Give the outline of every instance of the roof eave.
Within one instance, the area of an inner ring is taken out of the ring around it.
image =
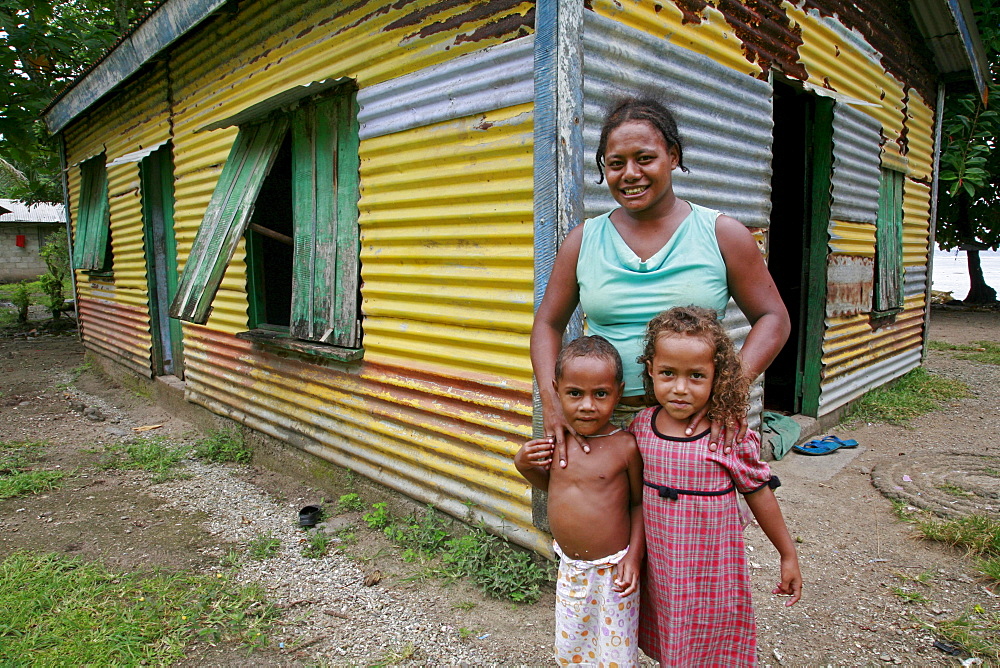
[[[910,5],[915,19],[935,58],[936,64],[943,78],[954,80],[959,73],[963,73],[973,81],[981,98],[986,102],[989,91],[989,83],[992,79],[985,50],[975,23],[975,16],[969,0],[911,0]]]
[[[128,34],[109,52],[85,74],[68,86],[48,107],[42,114],[49,133],[56,134],[100,99],[142,68],[166,48],[224,5],[228,0],[168,0]]]

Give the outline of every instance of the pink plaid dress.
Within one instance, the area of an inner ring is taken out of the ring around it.
[[[758,434],[752,432],[727,455],[707,450],[709,431],[686,439],[664,437],[655,430],[654,419],[661,407],[655,405],[640,412],[631,425],[644,461],[644,489],[643,504],[647,557],[643,574],[639,645],[648,655],[667,667],[726,666],[756,666],[756,631],[736,493],[755,491],[771,481],[770,467],[759,461],[760,446]],[[727,490],[724,494],[704,496],[685,494],[685,490],[715,493]]]

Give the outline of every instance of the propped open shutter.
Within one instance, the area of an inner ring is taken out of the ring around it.
[[[876,279],[874,289],[874,311],[887,312],[902,309],[903,302],[902,225],[903,173],[882,168],[880,182],[879,210],[876,231]]]
[[[81,164],[81,180],[80,199],[73,257],[74,268],[86,271],[101,271],[105,265],[110,223],[109,216],[108,189],[107,171],[103,154]]]
[[[347,347],[358,346],[357,303],[357,268],[358,244],[357,221],[357,127],[353,120],[353,96],[344,95],[324,99],[298,109],[294,114],[292,131],[293,175],[294,264],[291,333],[295,337]]]
[[[220,285],[226,268],[250,219],[262,183],[272,167],[288,128],[288,121],[283,117],[277,117],[262,123],[241,127],[213,194],[195,239],[179,282],[176,296],[170,308],[171,317],[202,324],[207,320],[214,297]]]

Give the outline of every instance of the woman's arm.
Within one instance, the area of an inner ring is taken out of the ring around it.
[[[576,268],[582,239],[583,225],[578,225],[569,233],[557,254],[544,296],[534,319],[530,339],[530,355],[542,405],[545,436],[555,436],[555,457],[565,468],[567,457],[567,439],[577,443],[586,453],[590,449],[578,436],[565,419],[554,385],[555,363],[562,346],[562,340],[568,323],[579,302],[579,290],[576,275]]]
[[[771,364],[786,342],[790,331],[790,320],[786,309],[752,234],[742,223],[728,216],[719,216],[716,226],[716,234],[727,269],[727,278],[730,292],[734,300],[751,324],[751,330],[740,353],[748,377],[752,382]]]

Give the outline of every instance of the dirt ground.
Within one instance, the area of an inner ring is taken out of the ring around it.
[[[927,369],[968,383],[974,395],[913,421],[908,427],[869,423],[830,432],[860,441],[860,447],[817,458],[791,454],[772,466],[784,483],[777,492],[790,529],[798,539],[805,585],[802,603],[789,609],[769,593],[777,576],[777,556],[757,527],[746,530],[759,630],[759,664],[773,666],[958,665],[959,660],[935,647],[936,635],[925,626],[954,618],[976,606],[1000,614],[1000,603],[960,552],[914,538],[911,527],[894,516],[891,503],[872,483],[874,477],[888,492],[923,503],[953,506],[960,501],[939,490],[974,484],[1000,498],[1000,481],[982,471],[1000,455],[1000,368],[958,359],[952,353],[931,351]],[[103,561],[116,569],[131,571],[153,567],[199,571],[218,566],[219,538],[206,531],[206,516],[171,507],[147,491],[149,484],[142,475],[97,469],[103,445],[133,437],[135,426],[162,425],[152,433],[190,441],[199,436],[193,428],[137,394],[83,367],[84,351],[75,336],[0,337],[0,441],[48,441],[41,466],[69,472],[63,488],[42,495],[0,500],[0,559],[16,549],[59,552]],[[361,539],[358,556],[384,573],[379,586],[425,597],[435,624],[481,630],[468,641],[484,643],[501,664],[548,665],[553,597],[551,587],[535,605],[520,606],[483,599],[466,586],[446,586],[436,580],[406,581],[415,569],[371,536]],[[934,310],[930,338],[953,343],[1000,339],[1000,312]],[[279,649],[283,625],[277,625],[273,648],[247,656],[235,648],[194,648],[189,665],[309,665],[336,659]],[[249,467],[238,473],[290,508],[350,490],[319,490],[279,472]],[[471,610],[456,609],[453,601],[474,599],[478,604]],[[909,602],[900,592],[919,593],[927,602]],[[926,585],[913,579],[928,573]]]

